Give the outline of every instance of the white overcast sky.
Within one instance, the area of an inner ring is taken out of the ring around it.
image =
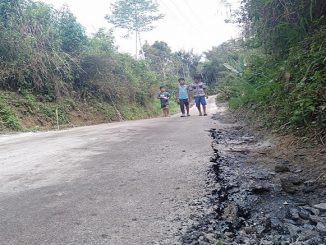
[[[142,34],[142,43],[146,40],[151,44],[155,41],[165,41],[174,51],[182,49],[188,51],[192,49],[198,54],[205,51],[210,50],[213,46],[217,46],[227,40],[238,35],[238,30],[234,25],[223,22],[230,10],[220,3],[224,0],[156,0],[160,6],[160,12],[164,14],[165,18],[155,23],[156,28],[152,31],[148,32]],[[80,23],[86,28],[88,34],[95,33],[98,28],[103,27],[109,28],[113,26],[108,24],[104,18],[105,15],[110,13],[110,4],[115,0],[38,0],[51,4],[57,8],[67,5],[72,12],[77,18]],[[121,38],[124,32],[120,31],[115,31],[116,43],[120,51],[125,52],[134,53],[135,49],[134,38],[127,39]],[[233,8],[237,8],[239,0],[228,0],[234,4]]]

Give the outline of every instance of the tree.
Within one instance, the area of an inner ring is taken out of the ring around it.
[[[150,45],[146,42],[143,48],[145,60],[148,62],[152,70],[162,75],[164,80],[166,77],[166,72],[168,71],[168,67],[172,62],[172,53],[170,48],[167,43],[160,41],[155,41],[154,45]]]
[[[192,77],[196,74],[198,73],[197,69],[201,59],[201,55],[194,54],[193,51],[194,50],[191,50],[187,52],[183,50],[182,50],[175,53],[175,59],[180,63],[179,67],[181,68],[178,70],[179,76],[186,77]]]
[[[85,47],[85,54],[90,55],[99,55],[99,56],[103,55],[107,55],[112,54],[115,50],[116,52],[116,48],[114,45],[115,39],[114,41],[113,31],[111,30],[107,30],[104,28],[100,28],[89,40],[87,47]]]
[[[83,46],[86,42],[87,38],[84,27],[79,23],[77,21],[76,17],[71,13],[69,9],[65,7],[60,12],[60,17],[59,21],[58,26],[61,42],[61,49],[65,52],[70,54],[73,53],[78,53],[81,51]]]
[[[245,64],[242,52],[243,52],[242,44],[241,40],[231,40],[222,44],[217,47],[213,47],[210,51],[204,53],[206,60],[202,67],[202,72],[206,75],[207,83],[210,85],[214,85],[221,80],[225,80],[225,77],[229,76],[230,74],[235,75],[239,75],[243,72]]]
[[[138,56],[138,46],[142,47],[141,42],[140,33],[142,32],[151,31],[154,27],[153,22],[163,19],[164,15],[158,13],[158,5],[151,0],[116,0],[116,2],[111,5],[112,10],[112,14],[106,16],[107,21],[112,24],[117,28],[127,29],[127,33],[126,37],[135,32],[136,50],[136,59]]]

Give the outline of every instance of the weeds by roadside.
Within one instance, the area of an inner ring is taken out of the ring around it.
[[[21,129],[21,125],[19,120],[12,109],[7,103],[5,99],[5,98],[0,95],[0,130],[7,129],[5,128],[12,130],[17,130]]]
[[[39,131],[39,130],[56,128],[57,124],[56,117],[56,109],[58,112],[58,119],[60,127],[69,127],[125,120],[132,120],[152,117],[160,115],[161,111],[158,99],[142,107],[135,103],[127,104],[114,104],[94,98],[84,102],[78,100],[74,100],[68,97],[56,102],[50,102],[43,98],[39,98],[27,91],[23,91],[21,94],[10,92],[2,92],[0,95],[0,131]],[[171,113],[176,113],[178,110],[178,104],[173,100],[170,102]]]
[[[315,138],[320,142],[326,142],[326,75],[325,63],[326,51],[324,41],[326,38],[326,28],[322,28],[312,36],[305,39],[301,42],[291,48],[287,58],[272,56],[268,56],[253,49],[249,52],[244,49],[236,51],[245,55],[245,69],[240,73],[231,72],[224,76],[219,82],[216,88],[219,100],[228,100],[229,106],[233,109],[246,108],[255,115],[255,120],[259,120],[265,127],[272,128],[283,132],[294,133],[297,135]]]

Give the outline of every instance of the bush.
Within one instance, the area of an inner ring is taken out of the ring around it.
[[[5,129],[17,130],[21,129],[21,125],[18,119],[15,114],[12,110],[6,103],[5,99],[1,97],[0,98],[0,128]]]

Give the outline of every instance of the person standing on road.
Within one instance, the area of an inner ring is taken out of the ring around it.
[[[160,99],[161,104],[161,108],[163,112],[163,116],[166,117],[170,116],[169,115],[169,101],[170,95],[166,90],[164,86],[160,86],[160,92],[158,94],[158,99]]]
[[[182,113],[181,117],[186,117],[185,110],[185,108],[187,112],[187,116],[190,116],[189,109],[190,98],[189,93],[189,89],[188,85],[185,84],[185,80],[184,78],[180,78],[178,79],[179,85],[176,94],[177,101],[180,106],[181,113]]]
[[[199,116],[203,116],[201,115],[207,116],[206,108],[207,102],[206,104],[206,100],[208,97],[206,86],[202,81],[202,75],[195,75],[194,78],[194,82],[190,85],[189,90],[191,93],[192,91],[192,96],[194,97],[196,106],[198,110],[199,114]],[[201,106],[202,106],[203,112],[202,114]]]

